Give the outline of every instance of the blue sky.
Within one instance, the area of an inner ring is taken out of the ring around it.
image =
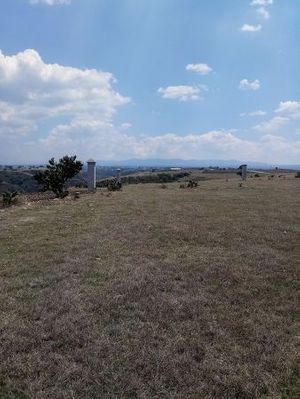
[[[1,0],[0,5],[0,163],[45,161],[51,157],[75,153],[84,160],[91,157],[98,159],[157,158],[205,159],[232,159],[300,164],[300,0],[57,0]]]

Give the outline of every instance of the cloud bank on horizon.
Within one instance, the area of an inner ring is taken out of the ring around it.
[[[53,34],[57,44],[57,49],[46,41],[52,32],[51,17],[48,26],[44,10],[32,15],[29,10],[25,18],[34,21],[40,15],[44,29],[40,43],[34,39],[32,47],[14,51],[15,46],[22,46],[21,31],[16,36],[16,42],[12,45],[9,38],[9,26],[0,28],[0,35],[6,28],[7,40],[0,54],[0,163],[42,162],[53,156],[75,153],[84,160],[92,157],[103,160],[137,158],[226,159],[287,163],[300,163],[300,99],[295,88],[298,76],[291,74],[283,78],[287,87],[281,97],[280,70],[270,72],[267,57],[263,58],[262,49],[268,49],[271,59],[281,61],[280,52],[287,50],[283,47],[269,47],[266,24],[275,18],[276,8],[272,0],[253,0],[248,6],[262,22],[251,21],[244,24],[233,40],[241,49],[248,48],[251,56],[257,53],[261,58],[257,65],[250,65],[237,55],[235,61],[230,58],[234,53],[219,57],[217,52],[229,43],[223,37],[214,39],[215,51],[211,44],[203,48],[201,54],[192,47],[179,55],[169,45],[180,41],[180,31],[175,25],[170,28],[175,31],[158,53],[153,50],[153,58],[162,56],[164,50],[169,52],[169,57],[160,58],[161,62],[152,61],[150,53],[139,50],[140,54],[123,54],[121,67],[119,53],[123,51],[123,35],[129,41],[127,49],[139,49],[146,41],[151,47],[160,46],[161,36],[146,37],[142,31],[140,42],[127,31],[121,35],[112,31],[111,24],[97,24],[98,34],[112,35],[112,41],[117,47],[118,53],[113,45],[107,50],[100,46],[104,54],[96,51],[95,33],[87,27],[83,29],[82,25],[93,20],[82,16],[83,9],[102,18],[100,13],[110,13],[117,18],[109,5],[91,10],[88,5],[76,4],[68,0],[28,0],[31,5],[44,4],[50,6],[62,4],[69,5],[64,12],[76,15],[77,24],[66,26],[60,18],[57,23],[59,32]],[[123,24],[139,26],[138,18],[132,22],[130,3],[125,0],[121,14]],[[258,33],[262,37],[249,42],[244,32]],[[155,15],[149,16],[147,32],[153,34],[152,21],[158,22]],[[292,68],[300,67],[299,55],[294,55]],[[186,5],[185,13],[191,17],[196,11]],[[0,11],[3,7],[12,21],[15,15],[1,4]],[[237,22],[233,20],[230,35],[237,30]],[[203,41],[211,36],[202,29]],[[195,33],[192,29],[186,37],[192,40]],[[17,1],[12,0],[14,12],[18,7]],[[147,5],[142,5],[140,12],[148,11]],[[247,7],[241,7],[240,12],[248,13]],[[274,90],[273,84],[279,84],[278,92]],[[292,46],[288,50],[294,53],[297,49]],[[183,10],[174,17],[180,19]],[[296,43],[291,31],[291,42]],[[270,5],[274,15],[270,18]],[[90,42],[92,49],[85,47]],[[214,28],[213,20],[208,23]],[[199,6],[199,19],[202,14]],[[76,26],[81,27],[77,33]],[[232,67],[227,63],[233,61]],[[165,18],[159,19],[162,24]]]

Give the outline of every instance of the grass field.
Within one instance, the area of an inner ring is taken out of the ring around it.
[[[0,212],[0,398],[182,398],[207,399],[300,398],[297,365],[300,338],[299,311],[299,236],[300,228],[299,217],[300,180],[291,175],[284,178],[248,179],[241,188],[236,176],[225,176],[200,183],[197,189],[180,189],[177,182],[163,189],[158,185],[130,185],[108,197],[105,191],[82,196],[76,201],[55,201],[17,206]]]

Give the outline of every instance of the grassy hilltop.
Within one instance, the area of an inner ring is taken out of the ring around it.
[[[123,191],[110,195],[104,190],[82,196],[77,200],[53,200],[43,203],[27,203],[0,211],[0,398],[183,398],[206,399],[300,398],[296,369],[300,330],[297,318],[299,299],[299,208],[300,180],[291,175],[270,180],[266,177],[249,179],[239,188],[240,179],[235,175],[220,174],[213,179],[200,182],[197,189],[179,189],[179,183],[168,184],[165,190],[158,184],[124,186]]]

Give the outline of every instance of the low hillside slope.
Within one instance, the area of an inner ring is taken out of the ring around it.
[[[104,191],[82,196],[76,201],[54,200],[48,204],[28,204],[0,211],[0,397],[17,398],[231,398],[239,399],[297,397],[297,388],[292,388],[282,397],[282,388],[287,387],[295,374],[300,331],[296,318],[299,301],[297,286],[299,279],[299,202],[300,181],[291,177],[286,179],[250,179],[239,188],[239,179],[203,181],[196,189],[180,189],[178,183],[170,184],[163,190],[160,185],[130,185],[110,196]]]

